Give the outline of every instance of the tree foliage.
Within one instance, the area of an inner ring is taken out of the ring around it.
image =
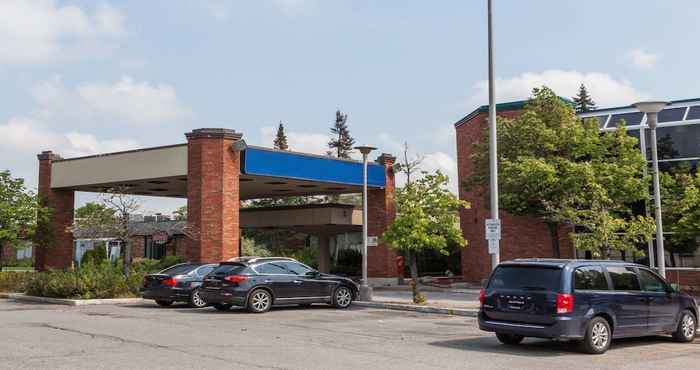
[[[274,148],[280,150],[288,150],[288,145],[283,123],[280,121],[273,144],[274,144]]]
[[[34,193],[26,188],[23,179],[19,178],[16,179],[12,177],[9,171],[0,171],[0,256],[3,247],[10,246],[24,246],[18,241],[27,240],[33,237],[37,231],[38,225],[42,223],[47,224],[50,214],[50,210],[42,205],[40,198]]]
[[[414,280],[418,275],[416,260],[416,253],[428,249],[433,249],[445,255],[449,254],[449,247],[453,245],[464,247],[466,243],[458,226],[458,210],[462,207],[469,207],[469,203],[460,200],[447,189],[448,177],[437,170],[433,175],[423,171],[423,177],[397,190],[395,196],[395,202],[397,215],[395,219],[382,235],[382,239],[392,248],[403,251],[409,256],[411,273]]]
[[[328,152],[335,154],[336,157],[345,159],[349,159],[355,143],[355,139],[351,135],[347,123],[347,114],[342,114],[341,110],[336,110],[336,118],[334,124],[330,130],[333,137],[329,142],[328,146],[332,150]]]
[[[688,166],[680,166],[669,172],[662,172],[660,176],[662,207],[664,230],[669,233],[665,235],[666,247],[672,254],[672,264],[675,265],[675,260],[672,253],[694,253],[700,245],[700,171],[693,175]]]
[[[595,103],[592,99],[583,83],[581,84],[577,96],[573,97],[575,111],[579,113],[594,110],[598,108]]]
[[[607,256],[612,249],[628,249],[651,237],[653,220],[632,214],[630,205],[643,200],[648,196],[649,177],[643,175],[646,162],[636,146],[636,139],[626,134],[624,122],[619,125],[616,131],[601,134],[596,119],[582,120],[577,118],[574,109],[547,87],[533,90],[533,96],[522,114],[514,119],[499,118],[498,122],[500,203],[502,208],[513,214],[539,217],[549,225],[553,257],[559,257],[559,227],[564,224],[580,226],[571,236],[576,247],[593,252],[595,256]],[[471,190],[484,190],[488,182],[488,142],[484,139],[476,145],[474,155],[475,175],[464,183]]]

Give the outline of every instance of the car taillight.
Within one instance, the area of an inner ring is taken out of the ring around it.
[[[162,281],[162,285],[168,286],[172,287],[177,285],[177,280],[173,278],[169,278],[167,279]]]
[[[231,275],[224,278],[225,280],[235,284],[245,281],[248,279],[248,276],[242,275]]]
[[[484,305],[483,304],[485,299],[485,289],[481,288],[479,294],[479,298],[480,304]]]
[[[563,294],[559,293],[561,294],[557,294],[556,301],[556,308],[558,314],[569,313],[573,312],[574,306],[574,299],[573,295],[569,294]]]

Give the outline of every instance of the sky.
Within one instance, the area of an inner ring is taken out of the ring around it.
[[[271,0],[162,0],[158,1],[0,0],[0,170],[9,169],[15,177],[25,178],[29,188],[36,188],[38,167],[36,154],[46,149],[69,157],[185,142],[184,132],[203,127],[227,127],[243,133],[248,144],[271,146],[276,125],[283,121],[292,150],[324,154],[337,108],[348,114],[348,125],[357,142],[379,146],[379,151],[400,155],[404,143],[408,143],[411,155],[423,156],[423,170],[441,170],[450,176],[453,191],[457,185],[454,122],[487,102],[486,0],[453,1]],[[527,98],[533,88],[546,84],[564,97],[572,97],[583,82],[600,108],[623,105],[650,98],[672,100],[698,97],[700,82],[695,71],[700,50],[692,46],[700,31],[700,2],[694,1],[569,0],[547,1],[494,0],[496,94],[498,103]],[[184,200],[142,198],[143,213],[170,212],[184,204]],[[78,193],[76,206],[95,198],[93,194]]]

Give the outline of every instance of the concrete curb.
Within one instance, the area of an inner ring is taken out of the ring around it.
[[[75,306],[98,305],[118,305],[140,303],[145,301],[141,298],[128,298],[106,299],[65,299],[33,296],[31,296],[19,293],[0,293],[0,298],[6,298],[21,302],[41,303],[48,304],[53,304]]]
[[[476,317],[478,314],[478,309],[448,308],[439,307],[423,306],[409,304],[393,303],[371,301],[355,301],[352,305],[360,307],[377,308],[406,311],[436,314],[443,314],[460,316],[471,317]]]

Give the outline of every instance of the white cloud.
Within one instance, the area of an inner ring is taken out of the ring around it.
[[[93,135],[77,132],[59,133],[51,130],[47,124],[27,117],[12,117],[6,124],[0,124],[0,149],[4,149],[8,152],[19,153],[23,156],[38,153],[44,150],[52,150],[66,157],[74,157],[99,153],[134,149],[139,147],[138,141],[130,139],[115,139],[101,140]]]
[[[105,45],[125,35],[124,18],[120,11],[106,4],[99,4],[92,13],[73,5],[59,6],[54,0],[1,0],[0,6],[0,64],[43,64],[68,60],[74,57],[104,50]]]
[[[653,69],[656,65],[658,58],[659,57],[655,54],[647,52],[641,49],[635,49],[628,51],[625,55],[628,60],[635,68],[643,70],[648,70]]]
[[[616,79],[607,74],[594,72],[588,73],[575,71],[547,70],[542,72],[528,72],[512,78],[497,78],[496,83],[496,102],[505,102],[526,99],[531,96],[532,89],[545,85],[551,88],[559,95],[567,98],[575,96],[581,83],[585,84],[592,97],[599,107],[622,105],[627,105],[632,102],[642,100],[649,96],[645,93],[640,91],[633,87],[628,81]],[[481,81],[472,86],[476,91],[467,101],[471,109],[488,103],[488,81]]]
[[[39,107],[37,114],[44,120],[49,120],[59,124],[66,123],[72,126],[79,125],[95,126],[97,124],[118,125],[127,124],[137,126],[154,125],[186,120],[193,116],[191,109],[178,100],[175,88],[166,84],[154,84],[147,82],[137,82],[127,75],[112,83],[86,83],[73,88],[66,87],[61,78],[57,77],[37,84],[32,88],[32,94]]]
[[[328,143],[330,139],[327,135],[316,133],[299,132],[291,131],[285,131],[287,138],[289,149],[295,151],[314,154],[325,155],[328,149]],[[271,147],[276,135],[277,127],[264,127],[260,128],[260,134],[263,146],[267,147]]]
[[[417,156],[422,158],[416,174],[416,178],[421,177],[420,173],[424,171],[428,173],[433,173],[438,170],[449,177],[448,189],[457,195],[458,189],[457,162],[452,156],[446,153],[438,151],[423,155]],[[400,187],[404,186],[406,182],[406,176],[400,172],[396,174],[396,185]],[[400,162],[401,158],[397,158],[397,162]]]

